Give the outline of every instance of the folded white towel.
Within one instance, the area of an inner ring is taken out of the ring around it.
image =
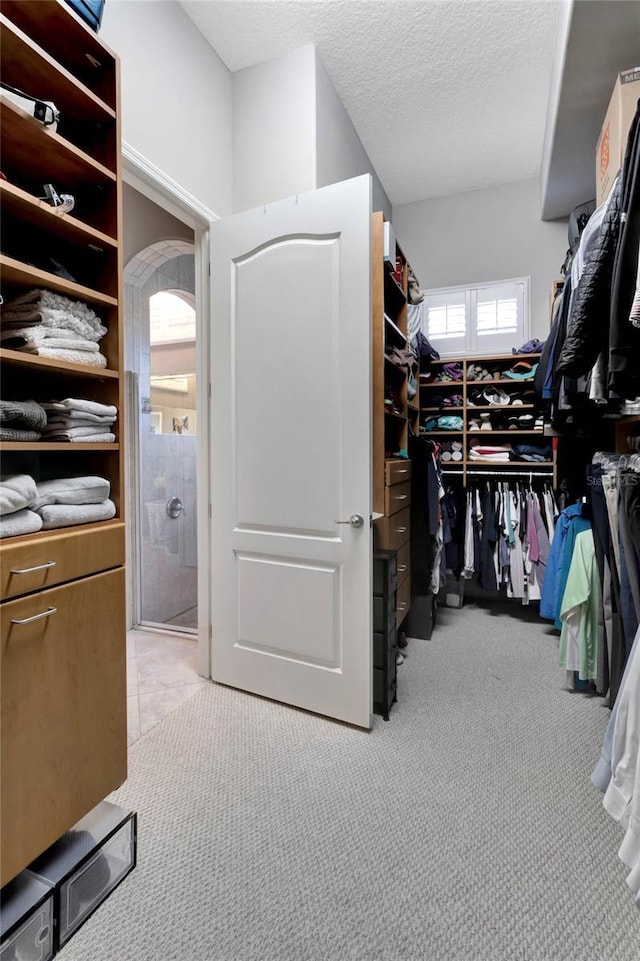
[[[108,479],[98,476],[89,475],[76,477],[62,478],[41,482],[36,485],[36,496],[33,503],[33,509],[38,510],[44,506],[56,504],[74,505],[95,504],[102,503],[109,497],[110,489],[110,483]]]
[[[107,367],[107,360],[105,356],[99,352],[84,350],[67,349],[59,348],[40,347],[37,351],[38,355],[97,367]]]
[[[82,336],[97,340],[107,333],[97,313],[84,302],[72,300],[66,296],[47,290],[35,289],[10,301],[2,307],[2,323],[14,323],[28,315],[30,321],[35,314],[43,325],[73,330]]]
[[[81,336],[74,332],[48,328],[42,325],[35,325],[27,328],[4,330],[0,333],[0,344],[8,348],[35,352],[44,347],[81,350],[96,352],[100,349],[96,340]]]
[[[106,500],[99,504],[74,505],[70,504],[59,504],[44,506],[39,509],[38,513],[42,520],[42,529],[46,530],[100,521],[108,520],[115,516],[116,511],[114,501]]]
[[[48,433],[42,437],[44,441],[51,442],[67,442],[84,443],[113,443],[117,440],[114,433],[104,431],[100,432],[99,430],[86,435],[78,436],[69,431],[61,430]]]
[[[0,538],[33,533],[39,531],[43,526],[43,521],[40,515],[28,509],[23,509],[11,514],[0,516]]]
[[[116,420],[116,416],[102,416],[79,412],[67,412],[47,411],[47,422],[45,426],[56,425],[60,425],[65,427],[86,426],[91,424],[100,426],[113,424]]]
[[[30,506],[36,501],[37,491],[35,480],[29,475],[28,474],[12,475],[0,476],[0,516],[2,516],[20,511]]]
[[[69,412],[71,416],[75,416],[79,413],[83,413],[87,415],[94,415],[99,417],[106,416],[117,416],[117,408],[113,405],[107,405],[86,399],[80,398],[67,398],[60,400],[53,400],[40,405],[46,409],[44,410]]]
[[[94,424],[90,425],[80,425],[69,427],[62,425],[57,426],[53,425],[47,427],[44,432],[44,439],[50,440],[53,435],[64,435],[70,440],[75,440],[90,436],[94,436],[98,434],[109,433],[106,427]]]
[[[112,427],[115,422],[116,418],[108,418],[92,420],[55,418],[49,421],[43,431],[45,434],[55,432],[75,430],[82,428],[89,428],[92,433],[107,431]]]

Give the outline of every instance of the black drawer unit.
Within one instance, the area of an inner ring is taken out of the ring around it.
[[[373,711],[388,720],[391,707],[397,698],[396,658],[397,650],[396,608],[397,572],[397,555],[395,551],[378,550],[373,553]]]
[[[51,961],[55,954],[54,937],[54,886],[37,878],[25,870],[3,888],[1,893],[0,916],[0,961],[16,961],[16,959],[28,959],[28,961]]]

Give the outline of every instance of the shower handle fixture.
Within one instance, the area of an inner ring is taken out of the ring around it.
[[[166,507],[166,511],[168,516],[173,519],[177,519],[181,515],[186,514],[182,500],[179,497],[175,496],[168,500]]]

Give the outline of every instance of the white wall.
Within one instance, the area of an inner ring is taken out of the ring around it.
[[[272,60],[233,73],[233,142],[235,211],[245,210],[314,189],[316,185],[315,127],[315,47],[309,45]]]
[[[179,5],[171,0],[110,0],[105,5],[100,37],[121,57],[122,138],[211,210],[220,216],[233,210],[232,177],[232,101],[231,74]]]
[[[543,340],[549,328],[550,293],[552,281],[559,277],[568,244],[566,221],[541,222],[538,179],[528,180],[412,204],[393,207],[393,224],[398,240],[415,271],[422,287],[426,289],[498,280],[521,276],[531,276],[531,334]]]
[[[390,220],[392,211],[391,204],[348,114],[319,56],[316,53],[316,116],[317,187],[321,187],[367,173],[373,176],[373,210],[383,210]]]
[[[194,233],[192,229],[127,184],[123,182],[123,265],[127,265],[131,258],[152,244],[160,240],[179,239],[194,242]]]

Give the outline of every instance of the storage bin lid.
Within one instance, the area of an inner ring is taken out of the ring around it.
[[[3,888],[0,909],[0,938],[4,939],[10,930],[27,915],[32,913],[36,908],[53,890],[53,886],[27,871],[23,871]]]

